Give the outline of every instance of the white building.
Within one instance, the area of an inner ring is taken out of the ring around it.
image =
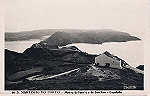
[[[99,66],[108,67],[115,68],[122,69],[121,59],[117,58],[117,57],[112,55],[108,52],[107,51],[101,54],[95,58],[95,65]]]

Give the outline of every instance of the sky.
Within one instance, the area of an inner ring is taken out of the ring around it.
[[[147,31],[149,19],[148,21],[149,16],[148,13],[149,12],[148,8],[149,4],[148,0],[6,0],[5,21],[5,32],[15,32],[31,30],[46,29],[59,29],[63,28],[76,29],[110,29],[127,32],[134,35],[141,37],[143,33]]]

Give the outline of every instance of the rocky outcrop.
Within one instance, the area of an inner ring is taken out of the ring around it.
[[[36,60],[45,59],[49,59],[54,58],[50,52],[47,48],[30,48],[26,49],[23,53],[27,55],[27,56],[32,58]]]
[[[144,65],[140,65],[135,68],[142,70],[143,72],[144,70]]]
[[[58,46],[56,45],[51,46],[46,43],[47,42],[41,41],[40,43],[36,43],[31,46],[31,48],[40,48],[53,49],[58,49]]]
[[[28,56],[37,60],[43,59],[48,60],[67,62],[70,62],[79,64],[86,63],[84,64],[89,63],[94,63],[95,59],[95,57],[98,55],[93,55],[82,52],[78,49],[77,49],[74,47],[67,47],[69,48],[65,47],[67,48],[54,49],[40,48],[28,48],[28,49],[24,51],[24,55],[25,54]]]
[[[62,47],[62,49],[70,49],[82,52],[83,51],[79,50],[76,46],[70,46],[66,47]]]

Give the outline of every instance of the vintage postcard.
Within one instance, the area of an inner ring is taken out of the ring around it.
[[[149,0],[5,0],[3,8],[4,15],[1,15],[1,40],[2,44],[1,65],[1,77],[2,85],[0,94],[29,95],[46,95],[50,94],[57,95],[71,95],[75,94],[80,95],[103,95],[134,96],[148,96],[149,92],[148,91],[148,65],[145,60],[149,57],[146,56],[146,35],[149,30],[149,5]]]

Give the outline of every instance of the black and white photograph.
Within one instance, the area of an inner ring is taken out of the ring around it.
[[[147,5],[145,0],[74,0],[6,0],[7,4],[5,12],[5,30],[4,34],[5,38],[4,61],[4,89],[7,90],[144,90],[144,52],[144,33],[146,29],[147,18],[145,18],[146,12],[145,8]]]

